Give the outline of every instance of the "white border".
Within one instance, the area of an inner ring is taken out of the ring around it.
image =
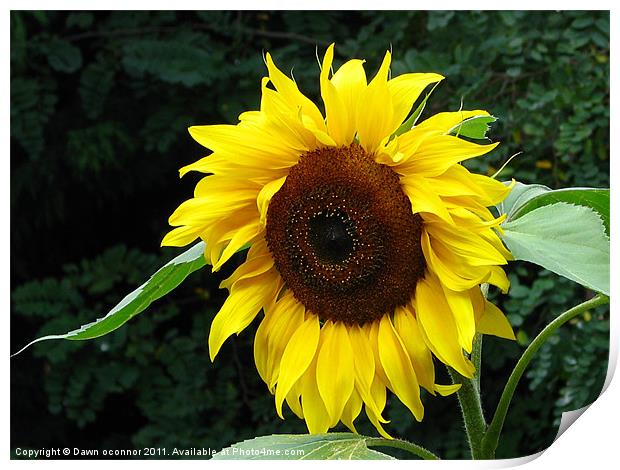
[[[546,469],[557,466],[565,469],[580,468],[610,468],[611,461],[617,464],[618,433],[614,429],[618,424],[620,401],[620,387],[618,378],[610,381],[608,388],[604,392],[578,420],[577,424],[571,427],[552,445],[536,459],[526,458],[504,461],[482,462],[463,461],[415,462],[402,461],[387,463],[387,465],[430,466],[458,469],[481,468],[499,468],[525,464],[532,469]],[[593,10],[611,10],[612,44],[617,30],[618,14],[613,10],[614,2],[610,1],[591,0],[587,2],[565,1],[496,1],[469,2],[465,5],[462,1],[436,1],[431,4],[439,9],[470,9]],[[312,2],[264,0],[260,2],[230,0],[226,3],[227,9],[309,9],[316,10],[343,9],[385,9],[402,10],[428,7],[428,2],[381,1],[359,0],[355,2],[336,2],[329,0],[316,0]],[[25,0],[8,2],[9,9],[146,9],[209,9],[210,5],[204,1],[145,2],[110,0],[106,2],[88,3],[76,1],[46,2]],[[8,307],[10,302],[9,231],[3,230],[2,235],[4,244],[2,270],[5,281],[2,296],[3,305]],[[8,381],[3,391],[2,421],[6,424],[3,429],[5,448],[4,456],[8,461],[10,454],[10,433]],[[9,148],[2,161],[5,168],[4,174],[8,181],[3,186],[3,212],[5,222],[10,216],[10,175]],[[611,321],[610,366],[609,382],[617,364],[619,331],[618,319]],[[611,91],[611,155],[617,147],[613,111],[618,109],[618,94]],[[9,64],[10,50],[10,21],[8,11],[5,17],[4,65]],[[5,72],[2,102],[6,114],[10,108],[10,86],[9,74]],[[615,189],[612,193],[612,206],[611,229],[612,236],[617,233],[618,227],[615,208],[619,207]],[[46,465],[82,468],[86,461],[37,461]],[[241,464],[259,468],[289,467],[291,462],[255,462]],[[612,242],[612,287],[617,279],[618,254]],[[183,465],[194,466],[229,466],[227,462],[186,461]],[[356,469],[375,464],[371,462],[321,462],[320,465],[354,465]],[[2,376],[9,377],[9,341],[6,340]],[[611,84],[615,75],[618,53],[611,47]],[[10,124],[6,122],[2,129],[5,145],[10,145]],[[171,464],[166,461],[147,461],[150,468],[164,468]],[[618,181],[617,165],[611,157],[611,181]],[[96,468],[108,467],[111,461],[92,461],[87,464]],[[30,466],[35,461],[10,461],[11,466]],[[315,462],[295,462],[295,466],[315,465]],[[4,334],[9,334],[9,325],[5,323]],[[9,321],[7,309],[2,321]],[[130,465],[142,465],[138,460]]]

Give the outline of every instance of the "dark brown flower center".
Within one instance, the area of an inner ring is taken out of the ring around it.
[[[294,295],[306,308],[324,320],[342,321],[349,324],[362,324],[379,319],[383,315],[410,301],[417,283],[424,275],[425,263],[420,244],[422,224],[421,216],[412,213],[410,201],[401,190],[398,175],[388,167],[377,163],[357,143],[347,147],[320,149],[303,155],[297,165],[292,168],[283,186],[272,198],[267,215],[267,240],[277,268]]]

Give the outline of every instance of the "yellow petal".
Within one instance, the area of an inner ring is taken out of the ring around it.
[[[443,363],[448,365],[448,362],[445,357],[443,357],[440,351],[436,349],[430,340],[429,340],[425,331],[420,324],[419,320],[418,323],[420,326],[419,331],[420,329],[420,333],[429,349],[432,351],[433,355]]]
[[[285,398],[295,383],[307,369],[315,355],[319,339],[320,331],[320,327],[318,317],[314,315],[309,315],[302,325],[297,329],[290,339],[284,351],[281,361],[275,399],[277,413],[282,419],[282,405]],[[304,405],[304,415],[307,416],[306,410]]]
[[[248,224],[236,231],[225,248],[222,252],[219,258],[212,268],[213,272],[218,271],[225,262],[245,245],[254,241],[264,230],[264,229],[258,220]]]
[[[426,277],[416,285],[415,306],[420,326],[423,330],[430,346],[438,352],[437,356],[459,372],[459,374],[472,378],[475,368],[468,359],[464,357],[462,349],[458,339],[458,332],[455,320],[445,298],[440,282],[434,275],[427,273]]]
[[[467,353],[471,353],[476,329],[474,311],[469,291],[454,291],[442,284],[443,291],[448,305],[453,315],[457,328],[459,343]]]
[[[448,396],[456,392],[461,388],[461,384],[442,385],[436,384],[435,385],[435,391],[436,391],[442,396]]]
[[[468,291],[469,293],[475,316],[476,324],[478,324],[480,318],[484,312],[485,306],[485,298],[483,295],[480,287],[476,286]]]
[[[478,278],[463,278],[454,272],[453,264],[442,258],[452,254],[446,253],[438,253],[437,247],[433,245],[427,232],[423,229],[421,240],[422,250],[429,270],[436,274],[440,278],[442,283],[454,290],[466,290],[482,283],[488,277],[485,273]],[[476,273],[470,273],[473,275]]]
[[[353,391],[343,410],[341,419],[343,424],[349,428],[352,432],[357,434],[357,431],[354,425],[354,421],[357,417],[361,411],[362,405],[362,400],[356,390]]]
[[[254,344],[255,360],[260,376],[266,383],[270,390],[274,388],[279,376],[282,355],[291,337],[303,323],[305,310],[304,306],[294,298],[291,291],[288,291],[270,308],[266,312],[265,318],[258,327]]]
[[[384,408],[386,403],[386,388],[379,378],[375,377],[372,384],[371,391],[374,402],[379,405],[381,412]],[[374,410],[366,403],[364,408],[369,419],[381,435],[387,439],[393,439],[384,429],[381,424],[387,422],[387,421],[381,419],[381,416],[376,414]]]
[[[496,243],[490,243],[479,233],[473,233],[465,230],[455,231],[453,226],[446,224],[442,222],[427,224],[426,229],[429,235],[432,239],[463,259],[467,264],[474,266],[502,265],[508,263],[503,253],[497,249],[501,246]]]
[[[269,73],[269,77],[276,89],[290,105],[298,110],[303,114],[309,117],[319,129],[325,130],[323,117],[315,104],[300,92],[295,82],[280,71],[276,66],[270,54],[266,53],[266,60]]]
[[[359,107],[356,112],[356,120],[359,139],[361,145],[370,155],[374,154],[379,147],[382,141],[390,136],[395,129],[393,124],[394,118],[393,113],[392,98],[387,85],[388,72],[391,60],[391,54],[387,51],[379,71],[367,87],[362,97],[364,105]]]
[[[266,242],[264,238],[256,241],[250,248],[247,255],[246,261],[237,268],[230,277],[221,282],[219,288],[225,288],[229,289],[233,284],[239,280],[254,277],[269,270],[274,264],[272,256],[267,247]]]
[[[502,293],[507,293],[510,285],[510,282],[506,275],[504,271],[501,267],[490,267],[490,275],[487,281],[488,283],[496,286],[501,289]]]
[[[459,124],[464,120],[474,116],[485,115],[489,114],[484,111],[477,110],[475,111],[463,111],[448,113],[440,113],[432,116],[418,124],[410,130],[404,133],[398,137],[400,151],[404,154],[398,163],[406,169],[410,158],[415,155],[419,148],[428,140],[438,136],[447,135],[454,126]]]
[[[479,235],[483,239],[494,247],[501,255],[504,259],[509,260],[513,260],[514,258],[512,254],[505,246],[500,238],[495,231],[490,228],[486,230],[480,230]],[[498,264],[504,264],[503,262]]]
[[[477,157],[485,154],[493,150],[499,143],[484,145],[472,143],[455,136],[445,135],[438,135],[426,139],[419,144],[415,153],[408,158],[402,164],[398,166],[398,171],[404,174],[412,174],[421,175],[429,177],[441,175],[452,166],[465,160]]]
[[[316,376],[318,388],[331,420],[337,422],[340,418],[344,408],[354,388],[354,373],[353,352],[347,331],[347,327],[341,322],[334,323],[327,321],[321,329],[322,343],[318,355]]]
[[[316,357],[304,375],[301,382],[302,390],[301,400],[304,417],[308,430],[312,434],[319,434],[326,433],[332,423],[328,413],[322,400],[316,382]]]
[[[288,173],[289,165],[281,165],[273,162],[267,163],[250,159],[236,159],[229,155],[212,154],[197,161],[189,165],[182,167],[179,171],[181,177],[191,171],[197,171],[203,173],[212,173],[217,175],[226,176],[233,178],[239,174],[243,174],[245,178],[264,184]]]
[[[466,207],[458,206],[453,206],[448,203],[448,209],[452,218],[458,226],[472,233],[481,233],[483,232],[496,233],[490,229],[497,229],[501,223],[505,220],[506,216],[505,214],[497,218],[496,218],[488,210],[483,214],[478,214]],[[430,217],[426,217],[428,223],[433,222]]]
[[[254,349],[254,358],[256,367],[260,377],[267,385],[269,382],[269,376],[267,372],[268,350],[269,327],[268,326],[270,322],[267,316],[267,314],[260,324],[255,335],[253,347]],[[265,310],[269,310],[266,307]]]
[[[312,133],[319,143],[325,146],[336,146],[334,139],[328,134],[327,129],[322,129],[326,126],[321,127],[316,125],[308,116],[300,116],[304,126]],[[322,147],[319,144],[318,147]]]
[[[262,275],[239,281],[232,290],[212,323],[209,335],[209,345],[210,357],[213,361],[225,340],[234,333],[239,333],[248,326],[258,313],[269,301],[275,294],[275,289],[278,284],[279,275],[275,269],[272,269]]]
[[[273,267],[274,263],[271,255],[267,254],[259,257],[249,258],[233,272],[231,276],[220,283],[219,288],[223,288],[230,289],[232,285],[240,280],[257,276],[267,271]]]
[[[354,325],[349,328],[349,338],[353,352],[355,377],[355,388],[367,407],[371,408],[380,421],[385,422],[381,416],[383,407],[380,408],[373,398],[371,391],[372,383],[375,376],[375,360],[372,346],[366,332],[358,325]]]
[[[364,60],[354,59],[346,62],[338,69],[331,79],[331,82],[337,91],[338,96],[343,106],[342,110],[347,116],[346,124],[342,133],[343,144],[347,145],[352,142],[356,132],[356,118],[358,108],[365,105],[361,100],[361,98],[367,85],[365,72],[363,66]]]
[[[267,383],[270,389],[274,388],[279,378],[282,356],[290,339],[297,330],[303,324],[305,311],[305,307],[295,299],[291,298],[288,302],[285,298],[278,306],[278,314],[270,326],[268,344],[267,371]]]
[[[411,203],[413,213],[431,213],[436,215],[447,222],[453,225],[453,221],[448,211],[446,206],[433,189],[425,180],[422,176],[405,176],[400,179],[403,191],[409,199]]]
[[[509,322],[499,308],[489,301],[485,301],[485,310],[479,321],[477,328],[479,333],[492,335],[507,339],[515,340],[514,332]]]
[[[378,342],[380,359],[391,386],[392,390],[409,409],[418,421],[422,420],[424,413],[424,409],[420,399],[420,391],[417,379],[408,354],[396,332],[388,315],[386,315],[380,320]]]
[[[259,126],[263,127],[270,135],[277,136],[291,148],[297,150],[300,155],[307,151],[316,147],[316,139],[312,132],[305,127],[299,111],[287,101],[284,98],[280,93],[268,87],[269,79],[265,77],[262,81],[261,90],[261,110],[259,118],[253,118]],[[247,113],[245,113],[239,118],[241,119]]]
[[[299,380],[293,387],[287,396],[286,401],[290,408],[297,417],[304,420],[303,409],[300,400],[302,391]]]
[[[391,62],[391,51],[386,51],[385,55],[379,70],[370,82],[369,86],[387,85],[389,73],[389,70]]]
[[[380,322],[375,320],[374,322],[365,324],[362,329],[363,329],[366,335],[371,346],[374,358],[375,370],[376,375],[383,384],[387,384],[389,381],[382,366],[379,354],[378,343],[379,326]]]
[[[209,198],[213,200],[240,199],[250,199],[255,198],[261,187],[258,183],[247,179],[245,175],[241,177],[232,177],[229,175],[224,176],[216,175],[211,175],[202,178],[197,184],[194,191],[194,198]]]
[[[342,146],[350,143],[347,139],[347,135],[349,131],[349,121],[349,117],[348,112],[333,83],[330,81],[329,76],[332,64],[334,52],[334,44],[330,44],[325,54],[322,65],[320,77],[321,96],[325,105],[327,126],[329,134],[337,145]]]
[[[412,362],[416,376],[421,386],[431,393],[434,393],[434,387],[435,373],[432,355],[425,342],[418,325],[416,318],[410,310],[410,305],[403,307],[398,307],[394,314],[394,326],[398,335],[402,341]]]
[[[189,128],[190,135],[199,143],[222,156],[229,156],[233,162],[249,165],[261,165],[267,168],[287,168],[297,164],[299,155],[298,150],[292,147],[283,139],[279,139],[267,132],[263,126],[247,125],[240,124],[235,126],[227,125],[193,126]]]
[[[456,291],[467,290],[487,281],[492,268],[487,269],[478,267],[465,265],[460,259],[435,240],[432,243],[425,228],[422,233],[422,238],[421,243],[426,262],[432,272],[436,274],[447,287]]]
[[[234,198],[202,197],[194,198],[184,201],[173,213],[169,218],[170,225],[175,226],[187,225],[198,227],[204,227],[216,220],[223,217],[229,216],[234,212],[250,206],[256,198],[258,191],[240,191],[239,197]]]
[[[266,225],[267,213],[270,201],[275,194],[280,190],[286,179],[286,177],[282,177],[268,183],[262,188],[257,197],[257,206],[259,211],[260,217],[260,223],[264,226]]]
[[[173,246],[180,247],[185,246],[194,241],[199,235],[202,230],[202,227],[190,226],[183,226],[174,229],[167,233],[161,242],[161,246]]]
[[[251,205],[234,212],[227,217],[223,217],[212,223],[201,232],[201,237],[205,242],[205,255],[208,261],[213,265],[217,264],[223,251],[233,237],[246,226],[251,225],[255,227],[258,222],[258,213],[255,207]],[[258,233],[253,240],[247,240],[247,243],[253,242],[262,237],[262,233]]]
[[[399,126],[406,119],[412,108],[414,103],[425,88],[432,83],[437,83],[445,78],[441,75],[433,73],[407,73],[394,78],[388,81],[388,88],[392,97],[394,109],[394,125]]]
[[[474,197],[480,202],[486,206],[494,205],[503,200],[510,191],[510,188],[499,181],[482,175],[478,175],[471,173],[461,165],[457,164],[452,166],[439,176],[428,178],[429,182],[437,193],[442,196],[469,196]]]
[[[492,178],[482,175],[470,173],[469,176],[474,186],[479,189],[479,194],[484,193],[487,198],[481,198],[484,204],[488,206],[495,205],[504,200],[511,190],[511,185],[505,185],[501,182]]]

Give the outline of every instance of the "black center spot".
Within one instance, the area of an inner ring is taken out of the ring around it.
[[[310,242],[314,248],[316,256],[321,262],[330,263],[341,263],[347,260],[354,250],[354,239],[355,233],[353,224],[346,214],[340,211],[330,212],[325,211],[312,217],[309,222],[309,236]]]

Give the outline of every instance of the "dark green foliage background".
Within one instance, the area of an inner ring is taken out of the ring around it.
[[[490,135],[503,143],[497,151],[468,165],[490,175],[512,154],[522,151],[501,176],[560,187],[609,185],[609,13],[603,12],[437,12],[11,12],[11,188],[12,352],[38,335],[64,332],[100,316],[179,250],[158,248],[170,214],[179,203],[190,196],[198,175],[178,181],[177,169],[205,155],[205,150],[191,140],[185,129],[192,124],[233,123],[241,111],[258,107],[260,78],[266,73],[261,54],[269,50],[283,70],[292,72],[301,89],[316,100],[318,93],[318,68],[314,54],[335,40],[337,62],[353,56],[365,58],[370,76],[377,68],[386,49],[394,49],[393,75],[411,71],[436,71],[448,77],[431,99],[425,115],[445,110],[484,108],[500,118]],[[256,324],[226,343],[214,365],[209,362],[206,342],[210,321],[226,295],[216,286],[243,258],[241,253],[223,273],[197,272],[178,290],[113,334],[90,342],[47,342],[11,359],[11,448],[69,447],[100,449],[221,447],[259,434],[305,432],[305,425],[294,417],[281,422],[274,412],[273,401],[253,366],[252,341]],[[601,309],[573,321],[544,346],[516,392],[497,457],[523,456],[547,447],[554,438],[562,411],[583,407],[598,396],[607,371],[608,313]],[[511,367],[530,340],[555,316],[593,293],[525,263],[513,263],[509,269],[512,286],[509,297],[492,293],[518,331],[518,342],[485,338],[482,388],[486,414],[493,410]],[[446,458],[468,457],[456,399],[425,397],[426,418],[418,425],[397,400],[390,399],[387,412],[394,435],[417,441]],[[375,434],[363,416],[359,419],[359,431]]]

